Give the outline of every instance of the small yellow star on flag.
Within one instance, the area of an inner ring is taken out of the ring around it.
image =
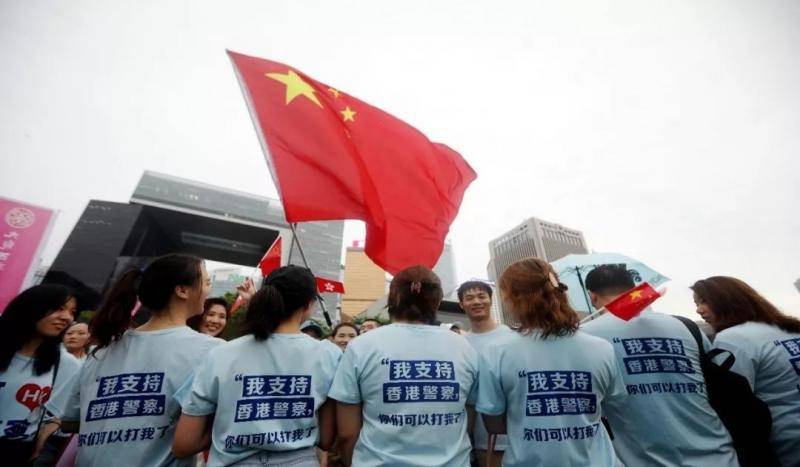
[[[355,116],[357,112],[353,111],[349,106],[346,106],[346,108],[340,112],[343,116],[343,121],[354,121],[354,116]]]
[[[631,292],[630,295],[631,300],[637,300],[642,298],[642,292],[641,290],[638,290]]]
[[[333,88],[328,88],[329,91],[333,94],[335,98],[339,98],[340,96],[340,92],[337,90]]]
[[[266,73],[267,77],[280,82],[286,85],[286,105],[288,105],[297,97],[301,95],[306,97],[318,106],[323,107],[315,94],[314,88],[306,82],[292,70],[288,70],[287,74],[275,73]]]

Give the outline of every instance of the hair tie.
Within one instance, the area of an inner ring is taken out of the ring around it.
[[[410,289],[412,293],[417,294],[421,292],[422,288],[422,283],[419,281],[412,281],[410,285]]]
[[[549,281],[553,288],[558,289],[559,289],[559,282],[554,273],[550,272],[548,275]]]
[[[566,284],[559,282],[558,287],[559,290],[563,292],[564,292],[568,291],[568,287]]]

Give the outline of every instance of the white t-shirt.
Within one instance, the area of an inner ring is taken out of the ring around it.
[[[178,460],[171,453],[172,440],[180,409],[178,403],[172,397],[180,386],[206,357],[210,350],[224,341],[197,332],[185,326],[156,331],[127,331],[120,340],[86,359],[80,372],[72,378],[68,388],[56,392],[46,407],[62,420],[80,420],[79,446],[76,466],[118,465],[122,460],[126,466],[160,466],[191,465],[192,459]]]
[[[611,406],[606,414],[615,437],[613,443],[620,460],[630,466],[640,465],[674,467],[739,466],[730,435],[709,403],[704,378],[700,367],[699,350],[695,340],[686,326],[674,317],[657,313],[648,309],[628,322],[608,313],[581,326],[584,332],[600,337],[612,343],[629,398],[620,411]],[[705,349],[711,345],[704,336]]]
[[[38,376],[34,374],[34,358],[26,356],[15,354],[6,370],[0,374],[0,439],[24,441],[33,441],[42,413],[40,404],[48,400],[53,384],[53,369]],[[80,368],[79,362],[68,352],[61,350],[59,365],[55,383],[56,389],[64,385]]]
[[[541,338],[538,332],[514,335],[505,343],[487,346],[480,356],[480,378],[476,410],[481,413],[495,416],[505,414],[509,446],[503,457],[503,466],[533,466],[537,465],[614,467],[616,460],[609,436],[601,422],[601,407],[605,410],[608,404],[622,404],[625,398],[624,388],[611,345],[602,339],[578,331],[574,336]]]
[[[508,338],[515,335],[514,331],[504,324],[500,324],[493,330],[488,332],[480,333],[469,332],[465,337],[479,355],[480,355],[487,346],[506,342]],[[488,449],[488,434],[481,416],[477,416],[474,426],[473,433],[474,448],[484,450]],[[495,447],[495,451],[503,451],[507,449],[508,443],[506,435],[499,435],[496,440]]]
[[[718,332],[714,342],[714,347],[730,351],[735,357],[733,371],[747,378],[756,396],[767,404],[772,415],[773,421],[771,441],[783,466],[800,466],[800,334],[789,333],[775,326],[757,322],[747,322]],[[726,358],[724,354],[718,357],[720,361]]]
[[[325,402],[342,353],[337,347],[320,342],[303,333],[297,334],[274,334],[264,341],[258,341],[252,336],[244,336],[215,348],[196,372],[189,395],[181,404],[184,414],[195,416],[215,415],[212,434],[212,445],[208,465],[212,467],[230,465],[261,451],[285,451],[314,446],[319,436],[317,410]]]
[[[328,397],[347,404],[362,404],[363,423],[353,456],[353,465],[361,467],[394,465],[417,466],[468,466],[470,446],[466,430],[467,422],[466,405],[477,379],[477,354],[470,344],[461,336],[437,326],[396,323],[378,328],[349,342]]]

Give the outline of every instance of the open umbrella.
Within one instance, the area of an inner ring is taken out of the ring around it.
[[[653,287],[657,287],[670,279],[639,261],[617,253],[594,253],[592,254],[571,254],[551,263],[554,269],[559,276],[560,281],[569,287],[568,296],[570,303],[575,310],[589,313],[593,311],[585,285],[585,279],[587,274],[596,267],[602,265],[624,265],[630,274],[636,286],[646,281]]]

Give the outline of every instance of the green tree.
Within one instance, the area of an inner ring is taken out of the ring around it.
[[[82,323],[89,323],[96,312],[93,310],[85,310],[78,313],[75,319],[75,321]]]

